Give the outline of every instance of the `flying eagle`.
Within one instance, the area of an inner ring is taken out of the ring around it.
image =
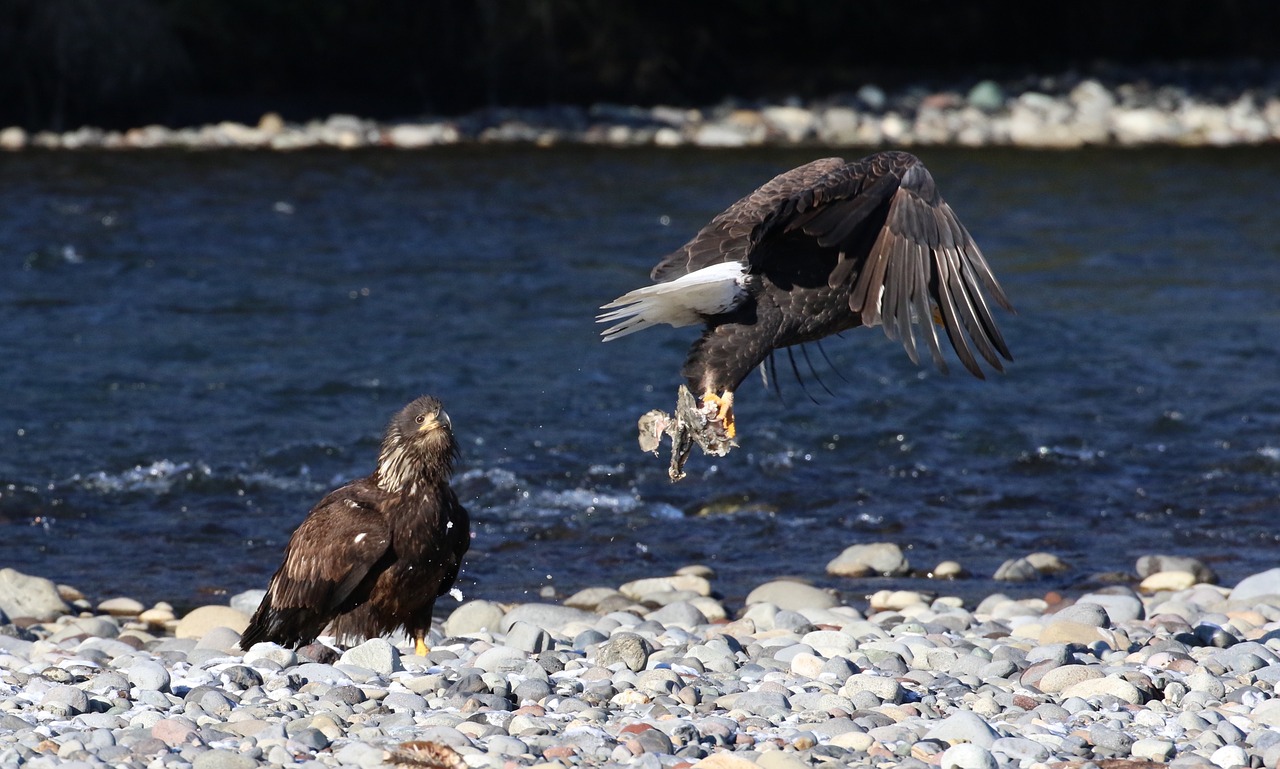
[[[689,350],[675,415],[649,411],[640,421],[642,449],[655,451],[664,432],[673,438],[670,478],[678,481],[693,441],[711,454],[724,455],[734,444],[733,394],[747,375],[779,349],[817,340],[859,326],[882,326],[890,339],[900,339],[912,361],[919,363],[921,343],[943,373],[947,370],[934,324],[940,325],[963,366],[977,377],[985,377],[974,353],[1002,372],[1001,358],[1013,359],[993,318],[983,291],[1008,311],[1013,309],[971,236],[939,194],[932,176],[916,156],[892,150],[850,162],[837,158],[820,159],[778,175],[712,219],[689,242],[659,262],[650,275],[656,283],[633,291],[603,306],[598,322],[614,323],[602,333],[606,342],[660,323],[681,326],[703,323],[705,329]]]
[[[449,484],[458,452],[449,418],[438,399],[423,395],[400,410],[387,425],[375,473],[331,491],[311,510],[285,547],[283,563],[271,578],[267,592],[240,640],[242,649],[265,640],[292,647],[310,643],[327,628],[343,644],[403,629],[415,639],[415,653],[424,655],[435,599],[451,589],[470,541],[470,519]]]

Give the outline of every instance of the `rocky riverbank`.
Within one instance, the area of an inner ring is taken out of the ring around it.
[[[269,643],[238,650],[238,634],[262,593],[253,591],[176,618],[171,607],[115,598],[94,604],[72,589],[6,569],[0,575],[0,714],[0,767],[181,767],[243,769],[253,766],[425,766],[490,769],[527,765],[799,769],[819,765],[975,769],[1087,766],[1271,767],[1280,762],[1280,568],[1252,576],[1229,589],[1202,582],[1212,573],[1191,560],[1152,558],[1140,562],[1143,581],[1076,596],[1015,599],[994,593],[972,607],[946,595],[946,580],[920,580],[930,591],[885,591],[850,606],[828,591],[790,580],[763,583],[738,607],[716,598],[714,574],[703,566],[615,587],[588,588],[561,602],[502,605],[479,599],[461,604],[432,632],[428,657],[411,657],[406,639],[374,639],[340,654],[320,644],[293,651]],[[847,552],[831,564],[833,573],[872,551]]]
[[[464,144],[592,145],[681,147],[820,146],[840,147],[999,146],[1065,149],[1092,146],[1211,146],[1256,145],[1280,141],[1280,88],[1218,88],[1207,94],[1172,85],[1154,86],[1143,80],[1109,86],[1095,79],[1045,77],[1029,83],[980,82],[967,91],[911,89],[893,95],[869,85],[854,94],[808,103],[750,105],[731,102],[703,109],[660,106],[648,108],[600,104],[587,108],[493,109],[459,117],[382,122],[342,114],[304,123],[290,123],[270,112],[253,125],[231,122],[181,128],[150,125],[117,132],[88,127],[70,131],[29,133],[18,127],[0,129],[0,149],[133,150],[156,148],[297,150],[320,147],[347,149],[386,147],[407,149]]]

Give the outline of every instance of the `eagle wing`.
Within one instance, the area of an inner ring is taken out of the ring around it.
[[[655,281],[664,282],[716,264],[735,261],[752,265],[752,253],[767,230],[766,224],[784,216],[797,205],[803,205],[806,191],[812,191],[822,179],[845,164],[841,158],[826,158],[809,163],[779,175],[713,218],[685,245],[666,257],[653,268],[651,276]]]
[[[916,334],[918,328],[938,368],[946,371],[933,321],[936,317],[965,368],[983,378],[974,350],[997,370],[1002,370],[1000,358],[1013,359],[992,315],[983,290],[1005,309],[1013,309],[973,239],[938,192],[932,176],[918,159],[906,152],[882,152],[852,163],[836,158],[823,158],[779,175],[714,218],[692,240],[654,267],[653,278],[662,281],[724,261],[739,260],[753,272],[786,271],[787,261],[816,247],[837,252],[826,279],[829,288],[840,290],[864,326],[883,325],[888,337],[901,340],[912,361],[919,363]]]
[[[284,562],[271,581],[268,590],[272,605],[277,610],[306,607],[323,612],[331,612],[345,602],[389,549],[391,536],[387,522],[379,507],[381,496],[373,485],[356,482],[331,492],[311,512],[292,536],[285,552]]]

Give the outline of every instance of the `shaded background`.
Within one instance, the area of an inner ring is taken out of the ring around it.
[[[230,120],[253,122],[268,109],[296,121],[343,111],[381,119],[463,112],[485,107],[594,103],[705,105],[730,96],[742,99],[836,97],[870,82],[890,88],[906,84],[963,87],[985,77],[1016,80],[1033,74],[1079,72],[1117,81],[1144,78],[1199,90],[1268,86],[1276,82],[1278,56],[1272,33],[1280,27],[1280,3],[1244,0],[1115,3],[1098,0],[1034,5],[1018,2],[950,3],[889,0],[816,3],[758,0],[709,2],[578,0],[381,0],[0,0],[0,124],[66,130],[88,124],[116,129],[151,122],[182,125]]]

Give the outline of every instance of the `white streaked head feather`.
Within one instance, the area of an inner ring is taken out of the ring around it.
[[[597,316],[597,323],[616,323],[601,333],[605,342],[660,323],[668,324],[676,327],[696,324],[705,317],[723,313],[736,308],[746,296],[746,266],[740,262],[732,261],[716,264],[690,273],[673,280],[636,289],[601,307],[611,311]]]

